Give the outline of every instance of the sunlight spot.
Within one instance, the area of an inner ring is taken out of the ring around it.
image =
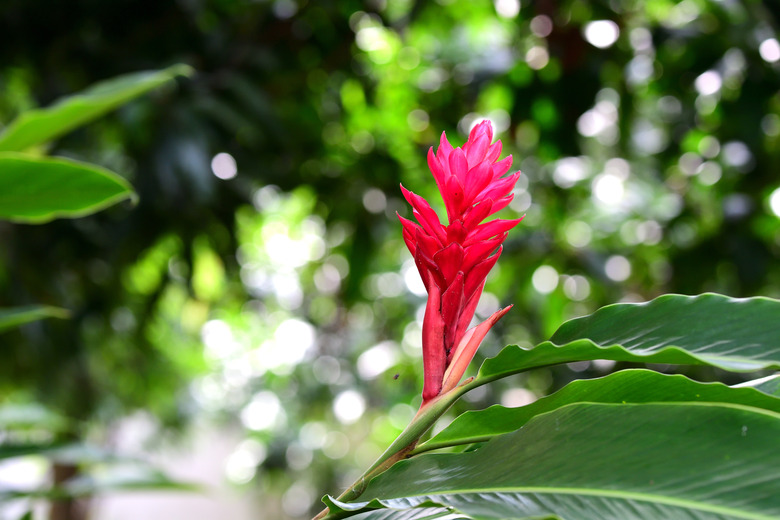
[[[219,153],[214,156],[211,162],[211,169],[215,176],[221,179],[226,180],[234,178],[237,174],[237,165],[235,159],[230,154],[222,152],[224,153]]]
[[[324,424],[321,422],[311,421],[313,422],[308,422],[302,426],[299,435],[300,441],[303,446],[311,450],[320,449],[325,443],[327,434],[327,430]]]
[[[423,296],[427,294],[424,284],[413,260],[408,260],[404,262],[401,270],[404,282],[409,291],[418,296]]]
[[[564,231],[567,242],[574,247],[579,248],[585,247],[591,242],[592,236],[592,231],[590,226],[584,221],[575,220],[567,223]]]
[[[338,360],[334,357],[325,355],[326,356],[320,356],[314,361],[312,369],[315,379],[322,384],[328,385],[336,383],[340,379],[341,373],[341,366]]]
[[[332,294],[338,291],[341,284],[341,276],[337,267],[330,263],[325,263],[314,273],[313,280],[315,285],[320,292],[326,294]]]
[[[429,124],[429,116],[427,112],[421,109],[415,109],[410,112],[407,117],[407,122],[410,128],[414,131],[420,132],[428,128]]]
[[[530,24],[530,28],[533,34],[539,37],[547,37],[552,32],[553,28],[553,23],[549,16],[545,15],[537,15],[531,20]]]
[[[493,293],[485,292],[481,296],[476,309],[476,313],[477,317],[484,319],[488,317],[500,309],[500,303],[498,299]]]
[[[387,370],[395,364],[397,360],[397,355],[399,348],[395,342],[389,341],[384,341],[372,347],[360,355],[357,361],[357,367],[360,377],[365,380],[370,380],[375,378]]]
[[[527,405],[537,401],[537,396],[531,391],[524,388],[512,388],[502,393],[501,398],[501,404],[506,407],[513,408]]]
[[[698,179],[703,185],[710,186],[720,180],[722,173],[722,169],[720,165],[713,161],[707,161],[702,163],[697,170]]]
[[[221,360],[231,357],[240,351],[240,345],[234,341],[233,335],[230,327],[226,322],[219,320],[210,320],[201,327],[201,338],[205,347],[205,354],[208,359]]]
[[[549,54],[546,48],[539,46],[534,46],[526,52],[525,60],[529,67],[535,70],[542,70],[549,62]]]
[[[537,292],[544,294],[549,294],[558,286],[558,272],[551,266],[543,265],[537,268],[532,276],[532,283]]]
[[[370,292],[377,296],[391,298],[403,294],[404,280],[400,273],[394,272],[387,272],[373,275],[369,278],[370,288]]]
[[[776,188],[771,194],[769,200],[770,207],[773,213],[778,217],[780,217],[780,188]]]
[[[780,58],[780,44],[776,38],[770,38],[765,40],[760,44],[759,48],[759,52],[761,56],[766,62],[773,63],[777,62]]]
[[[382,28],[375,26],[366,26],[358,29],[356,36],[356,43],[361,50],[369,52],[374,51],[384,50],[388,45]]]
[[[633,85],[640,85],[645,83],[654,75],[654,66],[653,59],[646,55],[638,55],[631,60],[626,67],[626,76],[629,83]]]
[[[426,92],[436,92],[449,77],[449,75],[447,71],[439,67],[432,67],[423,71],[418,77],[417,84],[420,89]]]
[[[752,159],[752,153],[745,143],[738,141],[730,141],[723,146],[723,157],[725,162],[730,165],[738,168],[742,168],[748,165]]]
[[[589,173],[589,165],[586,159],[581,157],[565,157],[556,161],[553,173],[553,180],[555,184],[562,188],[570,188],[580,181],[588,177]]]
[[[366,403],[364,397],[356,391],[351,389],[342,392],[334,399],[333,406],[333,410],[336,417],[342,424],[351,424],[357,421],[363,414],[366,407]]]
[[[498,15],[504,18],[515,18],[519,14],[520,8],[520,4],[519,0],[494,0],[494,4],[496,11]]]
[[[236,484],[246,484],[253,478],[257,470],[258,465],[264,461],[267,455],[267,450],[266,445],[255,439],[246,439],[240,443],[226,461],[225,466],[225,476],[232,482]]]
[[[300,442],[293,441],[288,446],[285,454],[288,465],[291,469],[299,471],[303,470],[309,467],[313,459],[313,454],[312,450],[304,446]]]
[[[605,273],[611,280],[619,282],[625,281],[631,275],[631,265],[628,259],[620,255],[613,255],[606,260],[605,267]]]
[[[592,191],[594,196],[598,201],[610,206],[619,204],[622,201],[625,194],[625,189],[623,179],[612,173],[602,173],[593,180],[592,187]]]
[[[380,190],[376,188],[370,188],[364,192],[362,201],[365,208],[372,213],[380,213],[385,210],[387,203],[386,195]]]
[[[584,30],[584,35],[587,41],[592,45],[598,48],[608,48],[616,42],[619,36],[619,27],[614,21],[608,20],[599,20],[586,23]]]
[[[368,132],[364,130],[359,130],[354,134],[350,140],[350,144],[355,151],[362,154],[366,154],[373,150],[375,143],[374,137]]]
[[[32,491],[44,483],[51,464],[44,457],[35,455],[29,455],[5,460],[0,463],[0,489],[7,489],[12,488],[20,490],[27,490]]]
[[[287,310],[294,310],[300,307],[303,302],[303,291],[300,285],[297,275],[294,273],[280,273],[272,275],[270,280],[273,293],[281,307]]]
[[[481,114],[473,112],[469,113],[462,117],[458,123],[458,129],[463,135],[468,135],[473,128],[482,121],[486,119],[490,121],[494,129],[494,134],[499,134],[507,130],[510,124],[510,117],[508,111],[501,109],[497,109],[485,114]]]
[[[274,341],[278,346],[274,353],[272,364],[296,364],[300,362],[304,359],[307,352],[314,346],[315,340],[315,328],[307,322],[294,318],[283,321],[274,332]]]
[[[284,413],[281,407],[281,404],[276,394],[270,391],[262,391],[255,395],[251,401],[241,410],[240,417],[242,424],[249,429],[257,431],[267,430],[274,426],[278,420],[282,418]]]
[[[350,446],[350,442],[346,435],[341,432],[333,431],[327,434],[325,442],[322,448],[322,453],[329,458],[334,460],[341,459],[349,453]]]
[[[392,425],[398,429],[401,430],[406,427],[415,415],[415,409],[406,403],[399,403],[390,408],[389,418]]]
[[[643,27],[637,27],[639,28],[632,29],[629,36],[631,45],[636,52],[645,52],[651,50],[653,46],[652,35],[648,29]]]
[[[584,300],[589,296],[591,291],[590,284],[586,278],[580,275],[574,275],[572,276],[565,276],[563,283],[563,290],[567,297],[575,301],[580,301]]]
[[[295,15],[298,10],[298,6],[294,1],[290,0],[276,0],[273,5],[272,9],[277,18],[285,20],[290,18]]]
[[[710,70],[703,73],[696,78],[694,85],[697,91],[702,95],[708,96],[719,92],[722,86],[722,80],[721,75],[716,71]]]

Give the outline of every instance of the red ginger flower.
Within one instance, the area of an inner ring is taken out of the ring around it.
[[[499,310],[484,322],[468,330],[484,286],[487,275],[499,257],[508,231],[523,219],[506,220],[498,219],[482,223],[489,216],[506,207],[513,198],[511,192],[519,176],[519,172],[503,177],[512,164],[512,155],[498,161],[502,145],[500,139],[492,145],[493,130],[490,122],[486,120],[475,126],[462,148],[453,148],[442,133],[438,151],[435,155],[432,146],[428,153],[428,163],[445,203],[449,224],[445,227],[426,200],[400,186],[404,196],[413,208],[413,214],[419,224],[399,216],[403,226],[403,237],[415,261],[428,293],[428,299],[423,324],[424,403],[456,386],[488,331],[512,306]]]

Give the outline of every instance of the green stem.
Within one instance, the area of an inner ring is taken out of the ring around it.
[[[486,442],[492,439],[493,435],[488,437],[475,437],[468,440],[464,439],[458,442],[452,443],[432,443],[429,441],[419,446],[415,446],[408,454],[409,457],[414,456],[429,451],[479,442]],[[485,378],[479,379],[472,377],[459,386],[460,395],[492,381],[492,379]]]
[[[412,456],[418,441],[452,405],[461,396],[472,387],[470,379],[457,387],[423,404],[410,423],[380,457],[349,487],[337,499],[341,501],[352,501],[358,498],[363,492],[372,478],[386,470],[396,462]],[[319,520],[325,518],[329,512],[327,507],[312,520]]]
[[[415,456],[425,452],[458,446],[468,445],[490,441],[496,436],[486,436],[467,438],[460,439],[456,442],[446,443],[447,442],[435,443],[427,442],[414,448],[409,454],[409,456]]]

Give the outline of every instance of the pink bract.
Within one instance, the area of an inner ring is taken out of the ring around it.
[[[484,286],[487,275],[500,256],[507,232],[523,219],[483,221],[509,204],[513,197],[512,192],[520,173],[504,176],[511,167],[512,155],[498,161],[502,146],[500,139],[492,144],[493,132],[491,122],[484,120],[473,128],[466,143],[461,147],[453,148],[443,132],[437,153],[430,148],[428,155],[428,164],[444,200],[448,218],[448,225],[441,224],[438,216],[426,200],[401,186],[404,196],[411,206],[417,223],[399,216],[403,226],[403,237],[415,261],[428,293],[428,299],[423,325],[424,403],[457,385],[482,340],[494,323],[508,311],[509,307],[498,311],[484,322],[467,331]]]

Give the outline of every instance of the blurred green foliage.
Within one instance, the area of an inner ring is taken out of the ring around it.
[[[777,40],[778,5],[765,1],[636,0],[535,2],[446,0],[432,1],[126,1],[120,2],[9,0],[0,8],[0,122],[113,75],[185,62],[197,69],[196,75],[119,109],[114,115],[52,143],[49,153],[100,164],[127,177],[141,197],[138,207],[119,206],[86,219],[31,226],[0,224],[0,305],[48,304],[69,309],[73,319],[39,322],[1,336],[0,401],[11,403],[38,402],[101,433],[133,410],[146,410],[168,428],[201,414],[246,428],[246,437],[226,464],[226,479],[259,489],[269,510],[293,518],[315,512],[320,494],[346,486],[401,430],[418,406],[422,374],[419,348],[422,295],[394,213],[410,214],[398,191],[399,182],[442,207],[424,159],[443,131],[461,145],[472,123],[490,117],[522,177],[506,216],[527,215],[508,239],[477,314],[484,317],[500,305],[515,304],[477,356],[493,356],[506,342],[528,346],[547,337],[562,321],[618,300],[643,300],[667,292],[780,296],[780,181],[775,173],[780,163],[780,45]],[[466,397],[473,407],[495,402],[516,404],[563,385],[577,371],[593,376],[612,369],[607,363],[533,372]]]

